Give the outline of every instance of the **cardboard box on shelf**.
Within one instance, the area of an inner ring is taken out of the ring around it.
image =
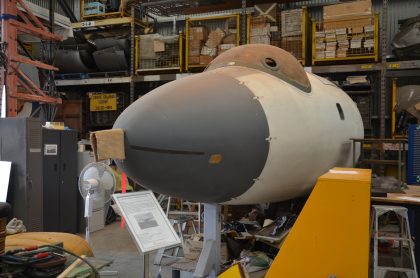
[[[347,33],[347,28],[337,28],[339,29],[335,29],[335,32],[337,36],[340,35],[346,35]]]
[[[189,31],[189,40],[197,40],[206,41],[208,38],[208,28],[205,26],[197,26],[195,27],[191,27]]]
[[[336,37],[337,41],[341,41],[348,40],[348,35],[347,34],[343,34],[341,35],[337,35]]]
[[[350,48],[354,49],[355,48],[361,48],[362,46],[362,39],[358,38],[354,38],[352,40],[351,39]]]
[[[200,55],[199,58],[199,64],[202,65],[208,65],[213,59],[213,57],[204,55]]]
[[[205,44],[207,46],[211,48],[217,48],[219,44],[221,44],[222,41],[225,36],[225,32],[222,29],[218,28],[217,29],[210,32],[208,36],[208,38]]]
[[[332,50],[328,51],[326,49],[325,54],[325,58],[334,58],[336,57],[336,53],[335,49],[333,52]]]
[[[315,33],[315,37],[318,38],[325,38],[325,32],[323,31],[316,31]]]
[[[235,44],[223,44],[219,45],[218,49],[218,53],[219,55],[224,52],[230,49],[235,47],[237,45]]]
[[[366,48],[373,48],[375,44],[375,43],[374,39],[365,39],[364,43],[363,41],[363,46]]]
[[[251,36],[250,41],[251,44],[270,44],[270,36],[266,35],[261,35],[263,36]]]
[[[225,36],[222,41],[222,44],[236,44],[237,40],[237,38],[236,34],[229,34]]]
[[[326,20],[335,19],[339,19],[356,16],[367,15],[372,15],[372,4],[370,0],[360,0],[362,1],[357,1],[346,3],[332,5],[324,6],[323,9],[323,19]]]
[[[212,48],[205,46],[203,46],[201,50],[200,55],[205,55],[213,57],[217,56],[218,52],[217,53],[217,48]]]
[[[251,27],[264,26],[265,26],[266,22],[267,22],[267,18],[263,15],[258,15],[260,16],[253,16],[251,19]]]
[[[316,43],[315,48],[317,51],[324,51],[326,47],[326,44],[324,43]]]
[[[349,41],[350,40],[346,40],[342,41],[338,41],[337,44],[338,42],[338,47],[341,48],[348,48],[350,44]]]
[[[317,51],[315,54],[315,58],[318,59],[324,59],[325,57],[325,51]]]
[[[374,33],[375,29],[375,25],[366,25],[368,26],[364,26],[364,32],[367,33]]]
[[[165,43],[163,41],[159,40],[154,40],[153,42],[153,46],[154,52],[164,52],[165,50]]]
[[[252,27],[251,29],[250,36],[257,36],[266,35],[270,35],[270,23],[266,23],[265,25],[257,27]]]
[[[347,49],[343,49],[339,48],[336,53],[337,58],[343,58],[347,57]]]
[[[282,11],[281,14],[281,21],[282,37],[295,36],[301,35],[302,33],[302,21],[303,13],[302,9],[293,9],[295,10],[290,10]]]
[[[200,63],[200,56],[189,56],[188,59],[188,64],[193,65],[201,64]]]
[[[336,34],[334,33],[326,33],[326,35],[325,39],[330,40],[335,40],[336,38]]]
[[[364,16],[356,16],[349,18],[345,19],[331,20],[326,20],[324,19],[323,23],[323,27],[325,30],[334,29],[346,28],[348,29],[348,33],[352,33],[352,29],[353,29],[353,33],[358,30],[360,34],[361,32],[362,34],[364,26],[373,24],[372,23],[372,16],[370,15]]]
[[[203,41],[199,40],[193,40],[188,42],[189,44],[188,53],[189,51],[189,56],[199,56],[201,52],[201,50],[204,44]]]

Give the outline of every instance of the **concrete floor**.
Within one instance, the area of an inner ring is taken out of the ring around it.
[[[103,230],[98,231],[91,233],[92,244],[91,244],[96,258],[110,260],[114,260],[111,266],[104,269],[105,270],[113,270],[119,272],[119,277],[125,278],[140,277],[140,273],[142,269],[140,262],[140,255],[127,229],[120,228],[120,222],[118,221],[106,226]],[[157,271],[157,267],[153,265],[153,261],[155,253],[150,255],[150,272],[153,276]],[[161,278],[170,278],[170,271],[168,270],[161,273]]]

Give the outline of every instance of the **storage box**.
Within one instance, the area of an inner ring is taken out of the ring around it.
[[[364,47],[367,48],[373,48],[375,44],[375,43],[374,39],[365,39],[364,43],[363,44]]]
[[[215,30],[210,32],[208,36],[208,40],[206,41],[205,45],[211,48],[217,48],[219,44],[221,44],[222,41],[225,36],[225,32],[219,28],[218,28]]]
[[[318,38],[325,38],[325,32],[323,31],[316,31],[315,33],[315,37]]]
[[[266,35],[270,35],[270,28],[271,28],[269,23],[267,23],[264,25],[256,27],[252,27],[251,29],[250,36],[257,36]]]
[[[366,25],[368,26],[364,26],[364,32],[367,33],[374,33],[375,29],[375,25]]]
[[[336,38],[336,34],[334,33],[326,33],[326,35],[325,39],[330,40],[335,40]]]
[[[266,35],[262,35],[264,36],[251,36],[250,41],[251,44],[270,44],[270,36]]]
[[[333,5],[323,6],[323,20],[336,19],[340,19],[357,16],[370,15],[372,14],[372,4],[370,0],[364,0],[360,1],[356,1],[352,2]]]
[[[340,48],[348,48],[350,44],[349,41],[350,40],[346,40],[342,41],[337,41],[339,49]]]
[[[325,58],[334,58],[336,57],[336,53],[335,49],[334,51],[330,50],[332,51],[325,51]]]
[[[219,45],[218,49],[218,53],[219,55],[224,52],[230,49],[235,47],[237,45],[235,44],[223,44]]]
[[[213,59],[214,58],[210,56],[200,55],[199,57],[199,61],[200,65],[208,65]]]
[[[337,41],[343,41],[348,40],[348,35],[347,34],[343,34],[341,35],[337,35],[336,37]]]
[[[362,46],[362,39],[358,38],[354,38],[351,40],[350,47],[351,48],[361,48]]]
[[[355,16],[350,18],[344,19],[330,20],[326,20],[324,19],[323,23],[323,27],[325,30],[347,28],[349,34],[350,33],[362,33],[363,31],[364,26],[371,25],[372,23],[372,17],[373,16],[370,15],[366,16]]]
[[[225,36],[222,41],[222,44],[236,44],[237,40],[236,34],[229,34]]]
[[[189,47],[188,52],[189,52],[189,56],[199,56],[201,52],[201,50],[204,44],[204,42],[200,40],[194,40],[187,42],[189,43]]]
[[[195,65],[200,64],[200,56],[189,56],[188,59],[189,61],[187,62],[191,65]]]
[[[203,46],[201,50],[200,55],[210,56],[213,57],[217,56],[218,52],[217,53],[217,48],[212,48],[205,46]]]
[[[325,57],[325,51],[317,51],[315,54],[315,58],[318,59],[324,59]]]
[[[345,49],[339,48],[338,50],[337,48],[336,54],[337,58],[343,58],[347,57],[347,49]]]
[[[324,51],[326,47],[326,44],[324,43],[316,43],[315,48],[317,51]]]
[[[295,36],[301,35],[302,33],[302,21],[303,13],[302,9],[293,9],[295,10],[290,10],[282,11],[281,14],[281,21],[282,37]]]
[[[340,29],[336,29],[335,32],[337,36],[340,35],[346,35],[347,33],[347,28],[338,28]]]
[[[206,41],[208,38],[208,28],[204,26],[198,26],[196,27],[191,27],[189,30],[189,40],[197,40]]]
[[[165,50],[165,43],[163,41],[159,40],[154,40],[153,42],[153,46],[154,52],[164,52]]]

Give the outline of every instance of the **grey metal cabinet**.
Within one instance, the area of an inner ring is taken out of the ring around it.
[[[8,197],[8,201],[12,206],[13,216],[22,220],[28,231],[43,231],[43,188],[42,165],[42,134],[41,123],[38,119],[28,118],[6,118],[0,120],[0,160],[12,162],[11,176],[9,186]]]
[[[48,231],[77,233],[78,215],[77,197],[78,199],[77,146],[77,131],[66,131],[43,129],[43,162],[44,184],[43,199],[44,197],[44,230]]]

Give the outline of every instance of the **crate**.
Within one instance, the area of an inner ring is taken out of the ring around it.
[[[178,35],[166,36],[162,36],[158,34],[141,35],[136,45],[138,48],[137,55],[137,68],[136,70],[139,74],[158,71],[172,71],[181,72],[183,65],[183,59],[184,37],[182,33]]]
[[[239,45],[240,35],[240,18],[239,14],[219,16],[201,18],[186,18],[186,25],[185,62],[185,70],[190,71],[196,69],[203,69],[218,55],[231,48]]]
[[[361,16],[357,16],[340,20],[329,20],[312,23],[312,65],[328,64],[332,62],[336,63],[357,62],[377,62],[379,58],[379,22],[378,15]]]
[[[84,14],[85,16],[96,15],[101,15],[105,14],[105,5],[100,2],[92,2],[88,3],[85,3],[84,8]]]
[[[123,0],[118,0],[108,1],[113,5],[108,5],[109,11],[104,4],[97,0],[81,0],[81,20],[92,20],[112,18],[119,17],[123,17],[124,15],[123,4]],[[117,9],[113,6],[118,6],[119,8]]]
[[[268,44],[279,47],[289,52],[297,58],[303,66],[307,64],[308,51],[307,44],[309,32],[310,22],[309,16],[306,8],[282,11],[276,11],[276,21],[274,22],[266,20],[264,16],[256,16],[248,15],[247,30],[247,43],[250,44],[257,43]]]

